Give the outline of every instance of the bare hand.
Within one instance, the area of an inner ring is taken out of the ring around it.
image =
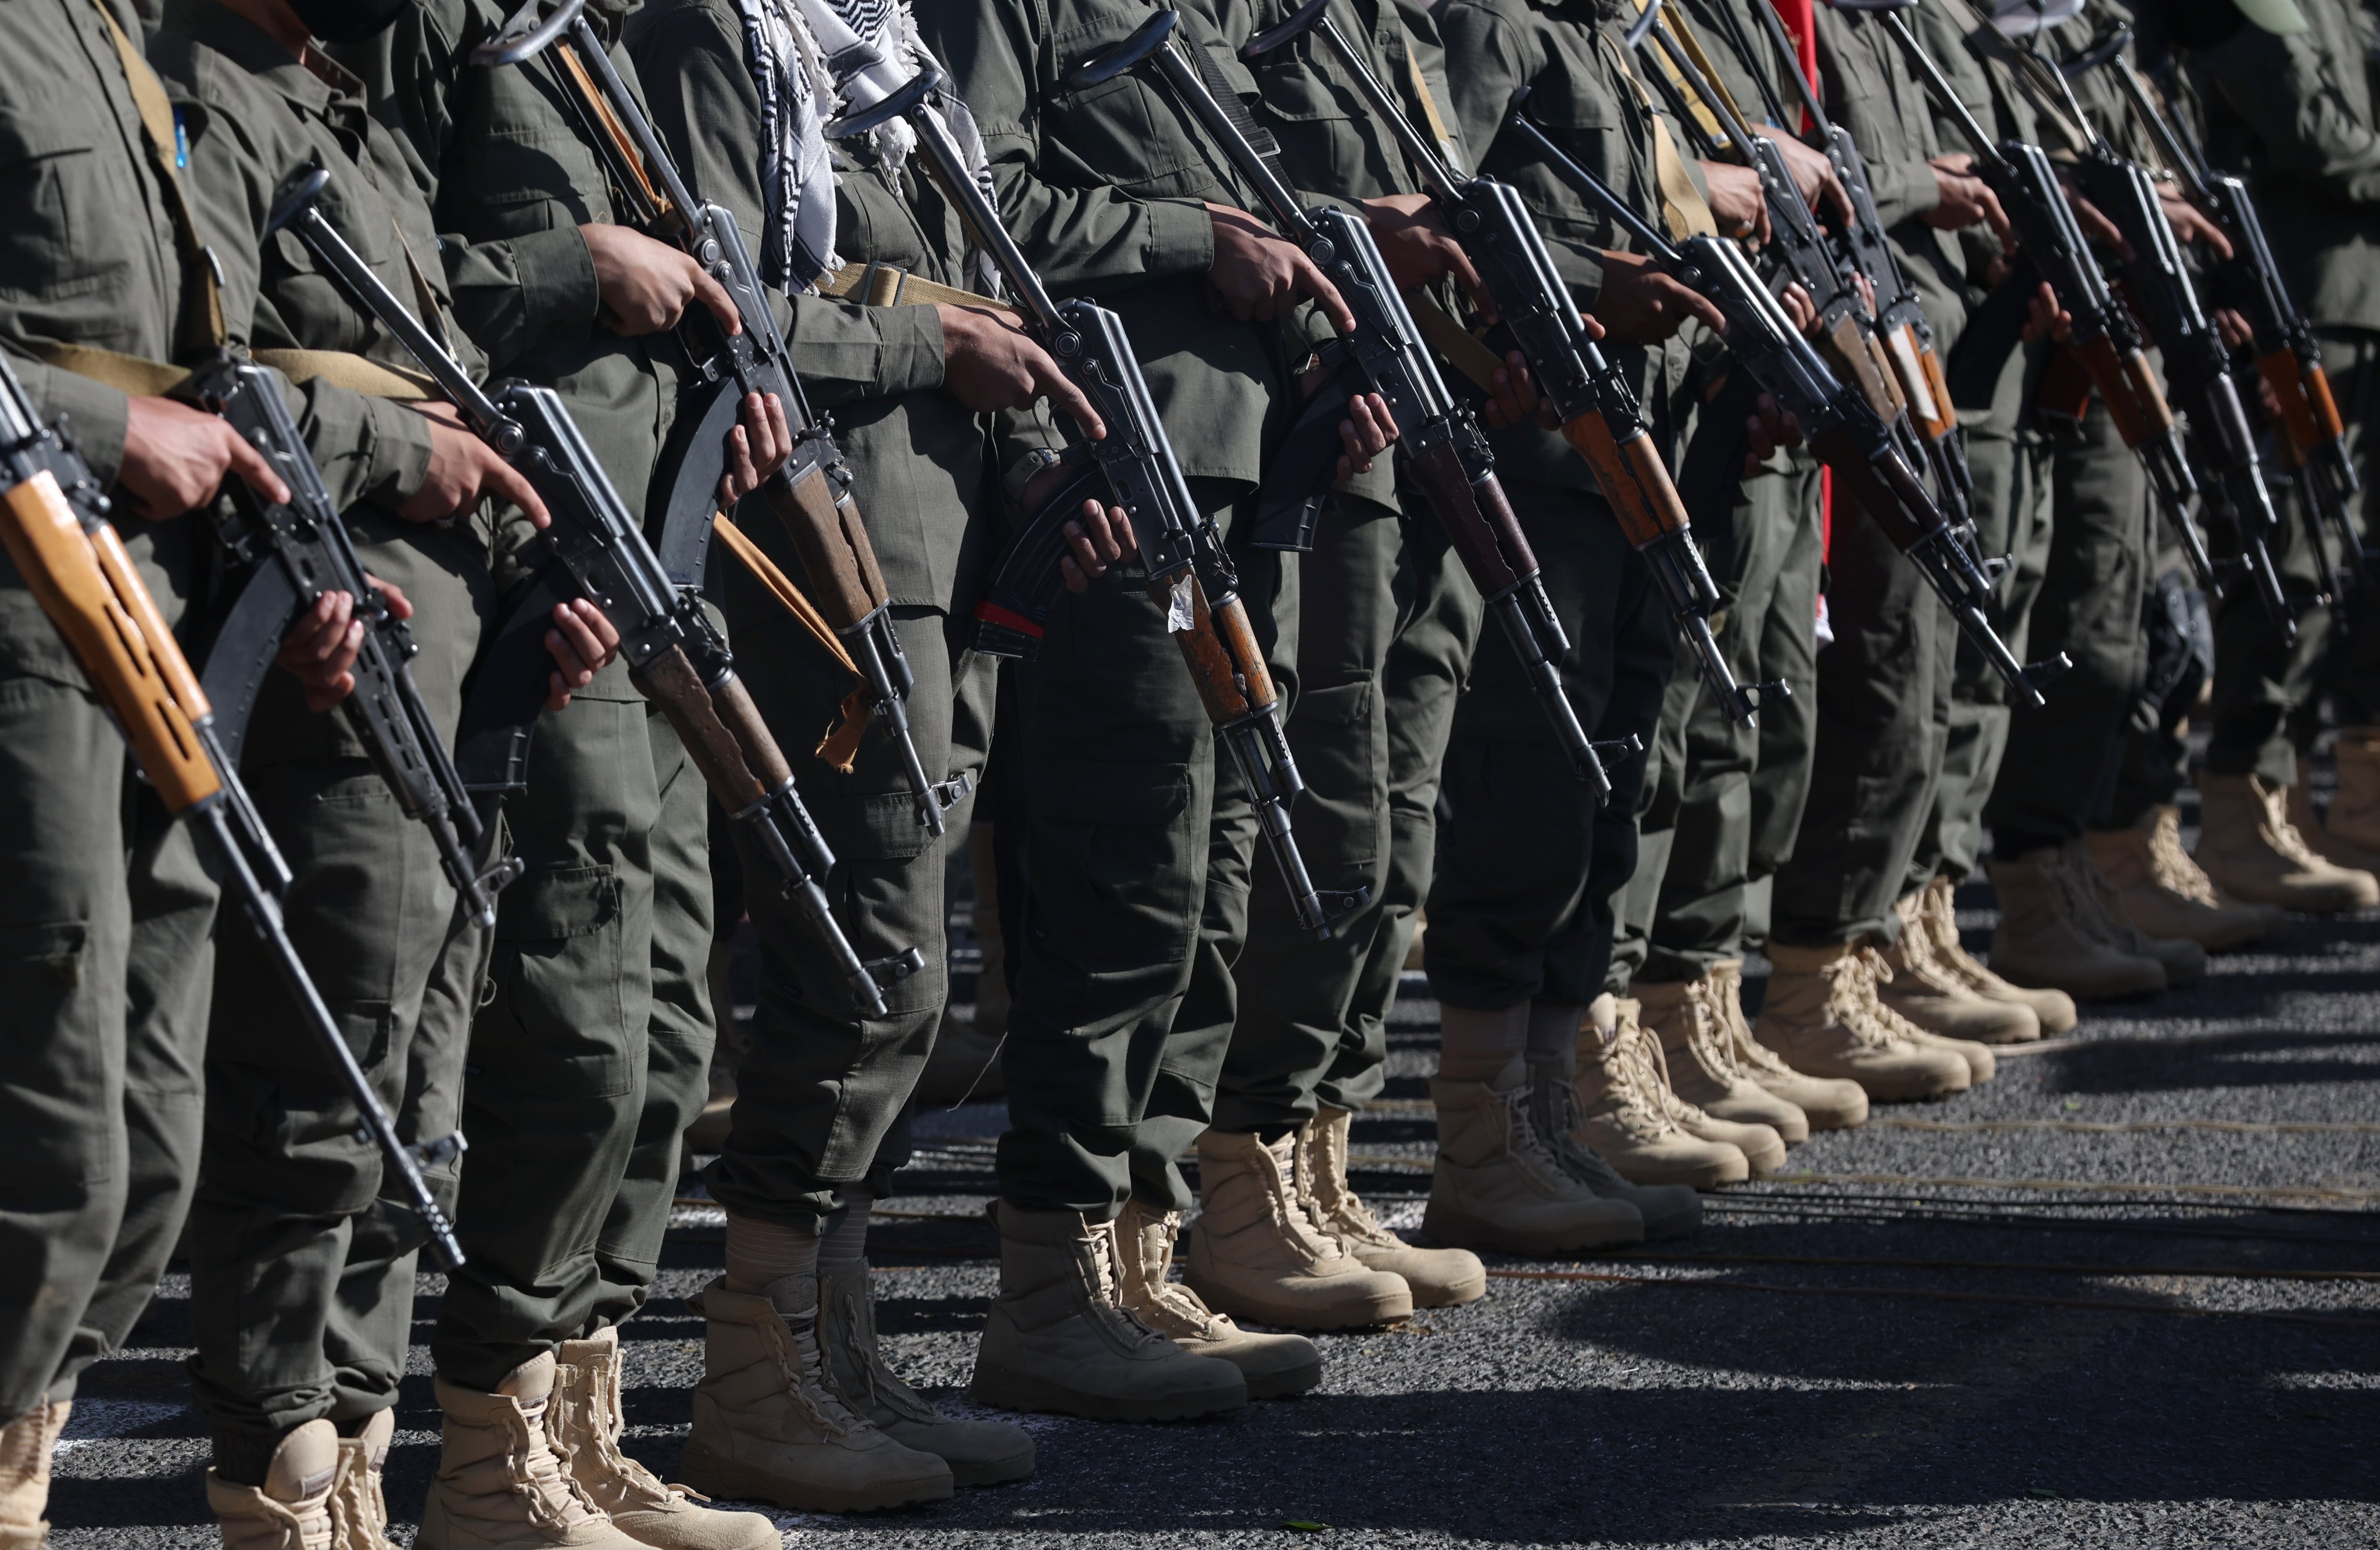
[[[1103,439],[1107,430],[1088,401],[1038,343],[1002,314],[990,309],[939,303],[945,349],[944,386],[968,408],[978,413],[1026,408],[1044,396],[1075,421],[1092,440]]]
[[[1497,316],[1492,297],[1433,199],[1425,194],[1407,194],[1357,201],[1399,290],[1408,291],[1451,275],[1463,289],[1487,322],[1493,324]]]
[[[1535,422],[1548,430],[1560,428],[1553,404],[1540,394],[1527,368],[1524,356],[1518,350],[1507,353],[1504,365],[1491,374],[1490,395],[1483,408],[1482,417],[1491,428],[1501,430]],[[1588,318],[1589,328],[1599,334],[1600,327]]]
[[[2135,256],[2132,248],[2115,224],[2091,201],[2069,187],[2066,191],[2069,203],[2086,239],[2112,248],[2128,260]]]
[[[1377,457],[1398,439],[1398,430],[1384,398],[1377,393],[1355,394],[1349,399],[1348,417],[1341,421],[1340,430],[1343,451],[1337,466],[1337,478],[1343,481],[1361,472],[1369,472]]]
[[[723,509],[731,509],[741,498],[759,488],[784,466],[792,452],[793,441],[781,400],[774,394],[747,394],[736,425],[725,436],[725,466],[720,490]]]
[[[1750,240],[1755,245],[1766,244],[1772,235],[1764,190],[1758,174],[1753,168],[1705,161],[1702,164],[1709,192],[1708,204],[1723,235]]]
[[[1354,331],[1354,318],[1335,287],[1304,251],[1245,212],[1209,202],[1214,254],[1208,275],[1210,291],[1221,309],[1241,321],[1270,321],[1289,315],[1302,296],[1314,297],[1341,333]]]
[[[1803,433],[1796,416],[1780,409],[1774,397],[1764,392],[1757,399],[1755,413],[1746,418],[1745,431],[1748,442],[1743,471],[1748,478],[1779,449],[1798,446],[1803,442]]]
[[[2159,188],[2160,203],[2179,242],[2204,241],[2221,259],[2229,260],[2235,250],[2228,237],[2219,227],[2193,204],[2170,188]]]
[[[289,500],[289,490],[260,452],[220,418],[163,397],[129,397],[119,489],[138,515],[159,520],[177,516],[212,499],[227,474],[236,474],[265,498],[277,503]]]
[[[276,663],[300,681],[308,710],[319,713],[330,709],[355,689],[351,670],[359,654],[366,624],[354,618],[354,595],[343,590],[325,593],[292,623],[276,655]],[[411,618],[414,609],[400,588],[367,574],[366,581],[381,595],[391,615],[399,621]]]
[[[1724,318],[1710,300],[1672,278],[1648,258],[1627,252],[1603,251],[1603,284],[1593,309],[1594,321],[1622,344],[1656,345],[1674,334],[1689,317],[1700,318],[1714,330],[1724,333]]]
[[[2221,339],[2227,350],[2238,350],[2254,345],[2255,336],[2252,326],[2243,315],[2229,308],[2217,308],[2211,313]]]
[[[2013,248],[2015,239],[2010,224],[1993,189],[1973,172],[1973,157],[1964,151],[1931,159],[1938,200],[1935,208],[1921,215],[1925,224],[1943,230],[1957,230],[1987,222],[2004,250]]]
[[[464,425],[453,405],[431,401],[414,406],[431,425],[431,445],[429,469],[419,489],[398,507],[397,515],[406,522],[441,523],[470,510],[485,498],[508,503],[521,510],[537,528],[547,527],[552,518],[529,481]]]
[[[1818,321],[1818,313],[1813,299],[1798,281],[1790,281],[1778,300],[1797,332],[1806,334],[1814,329]]]
[[[620,636],[612,623],[591,600],[582,598],[557,604],[553,612],[554,627],[547,632],[544,643],[559,670],[551,674],[545,708],[557,711],[566,706],[574,690],[584,688],[601,668],[609,664],[617,653]]]
[[[724,288],[683,250],[623,226],[590,223],[580,226],[597,277],[601,308],[605,324],[622,336],[642,336],[676,327],[688,303],[700,300],[731,335],[741,332],[740,317]]]
[[[1853,207],[1830,159],[1785,129],[1765,123],[1752,126],[1754,132],[1778,144],[1804,201],[1814,212],[1830,209],[1846,227],[1854,218]]]
[[[2028,318],[2021,332],[2021,337],[2028,344],[2046,337],[2060,345],[2070,342],[2072,320],[2070,313],[2059,308],[2053,287],[2045,280],[2028,299]]]

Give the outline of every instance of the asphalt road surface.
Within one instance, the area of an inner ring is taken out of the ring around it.
[[[2298,922],[2256,950],[2218,958],[2202,987],[2092,1011],[2072,1035],[2004,1060],[1998,1080],[1943,1104],[1880,1108],[1866,1128],[1814,1138],[1779,1177],[1710,1197],[1705,1230],[1676,1245],[1572,1265],[1497,1260],[1488,1299],[1382,1331],[1328,1337],[1322,1388],[1206,1423],[1134,1427],[1033,1417],[1039,1468],[1028,1481],[917,1510],[847,1520],[776,1514],[786,1544],[905,1546],[1603,1544],[2120,1546],[2380,1544],[2380,916]],[[123,1356],[91,1369],[56,1463],[53,1543],[62,1547],[214,1545],[201,1486],[208,1446],[182,1384],[188,1285],[174,1276]],[[894,1364],[960,1409],[996,1242],[981,1216],[1002,1108],[981,1102],[925,1117],[923,1147],[871,1240],[883,1327]],[[701,1324],[681,1303],[722,1265],[718,1212],[686,1205],[650,1309],[626,1328],[630,1449],[666,1476],[675,1462],[701,1363]],[[1427,1184],[1435,1011],[1416,976],[1397,1012],[1388,1100],[1355,1126],[1360,1186],[1394,1227],[1417,1229]],[[437,1423],[425,1349],[416,1346],[388,1477],[395,1516],[414,1518],[437,1459]],[[1973,947],[1988,937],[1988,892],[1971,889],[1961,917]],[[438,1311],[439,1278],[425,1276],[415,1336],[425,1341]]]

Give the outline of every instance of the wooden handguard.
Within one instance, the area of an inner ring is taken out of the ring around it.
[[[1818,334],[1817,344],[1821,355],[1841,378],[1858,387],[1880,418],[1891,422],[1902,406],[1897,388],[1851,317],[1845,315],[1829,330]]]
[[[1845,427],[1840,426],[1812,440],[1812,449],[1832,472],[1835,490],[1848,495],[1878,526],[1898,551],[1906,553],[1926,536],[1861,451]]]
[[[195,676],[113,528],[102,523],[93,534],[86,534],[52,475],[44,469],[6,491],[0,537],[36,599],[79,660],[93,689],[115,715],[140,768],[173,813],[181,813],[220,792],[222,784],[196,729],[210,708]]]
[[[1500,515],[1481,499],[1482,491],[1472,483],[1453,445],[1442,442],[1428,453],[1411,457],[1409,466],[1441,521],[1451,543],[1484,596],[1499,597],[1518,584],[1519,578],[1535,569],[1535,559],[1506,504]]]
[[[741,814],[765,797],[768,792],[747,762],[739,742],[722,720],[709,688],[701,682],[681,647],[672,646],[630,673],[638,690],[662,708],[710,789],[731,816]]]
[[[2127,446],[2134,449],[2172,429],[2175,421],[2143,353],[2136,351],[2119,357],[2114,339],[2105,333],[2075,348]]]
[[[2301,461],[2309,450],[2344,433],[2325,370],[2318,365],[2305,368],[2292,349],[2285,345],[2260,357],[2257,363],[2279,406],[2291,445]]]
[[[809,463],[796,475],[787,472],[770,481],[771,503],[788,528],[820,611],[837,631],[847,630],[870,615],[886,601],[887,589],[856,503],[817,463]]]
[[[1641,550],[1667,535],[1687,529],[1690,521],[1667,467],[1662,464],[1649,436],[1640,432],[1624,443],[1616,442],[1602,414],[1591,411],[1564,423],[1563,435],[1587,463],[1633,547]]]
[[[1903,328],[1912,335],[1912,344],[1927,391],[1935,403],[1939,418],[1926,420],[1922,428],[1929,440],[1937,440],[1958,428],[1957,413],[1938,354],[1929,345],[1914,343],[1913,331]]]
[[[710,688],[710,702],[717,717],[741,750],[746,764],[765,789],[775,792],[793,777],[790,766],[741,680],[732,675]]]
[[[1204,707],[1213,723],[1220,724],[1273,705],[1278,696],[1243,603],[1236,596],[1228,598],[1220,610],[1214,609],[1195,575],[1191,579],[1193,628],[1176,633],[1176,638]],[[1153,581],[1151,590],[1164,607],[1165,584]]]

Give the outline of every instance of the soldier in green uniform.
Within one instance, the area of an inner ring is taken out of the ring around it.
[[[444,1423],[442,1464],[422,1520],[426,1546],[551,1544],[741,1544],[770,1532],[763,1520],[717,1513],[662,1483],[618,1449],[619,1326],[644,1302],[680,1169],[680,1134],[704,1103],[713,1029],[705,975],[712,934],[705,790],[674,733],[613,660],[539,721],[524,792],[504,812],[523,875],[501,897],[488,999],[473,1021],[462,1126],[472,1145],[462,1169],[456,1225],[470,1263],[451,1279],[432,1346]],[[407,141],[426,181],[456,317],[487,355],[490,369],[554,388],[632,510],[641,506],[675,407],[681,370],[667,333],[688,305],[733,321],[732,303],[687,255],[616,224],[613,192],[570,108],[555,54],[504,67],[473,54],[502,28],[509,8],[488,0],[443,0],[404,9],[394,27],[339,56],[369,82],[374,112]],[[730,493],[752,488],[786,454],[782,410],[747,399],[728,449]],[[498,539],[498,585],[512,586],[527,534],[517,524]],[[613,33],[625,5],[591,5],[597,25]],[[615,44],[614,64],[633,82],[633,65]]]
[[[2295,513],[2287,513],[2274,552],[2299,616],[2294,646],[2247,600],[2231,602],[2218,612],[2212,731],[2201,787],[2201,861],[2214,880],[2241,899],[2310,912],[2371,907],[2380,897],[2380,631],[2367,616],[2343,631],[2339,609],[2310,606],[2316,578],[2337,565],[2337,555],[2317,555]],[[2248,177],[2291,298],[2313,327],[2354,458],[2362,469],[2380,357],[2380,284],[2374,281],[2375,200],[2380,199],[2380,120],[2370,67],[2376,26],[2369,8],[2335,0],[2302,0],[2298,6],[2251,0],[2163,6],[2203,110],[2211,161]],[[2323,825],[2300,788],[2319,725],[2319,697],[2328,694],[2338,723],[2339,796]],[[2364,473],[2364,507],[2351,514],[2370,544],[2373,478]],[[2256,340],[2257,353],[2281,348],[2282,340]]]
[[[1060,599],[1021,688],[1019,732],[1002,755],[1027,822],[1030,892],[1008,950],[1018,967],[1004,1062],[1012,1127],[1000,1144],[1002,1280],[978,1357],[972,1392],[984,1403],[1127,1420],[1208,1413],[1314,1382],[1319,1361],[1303,1342],[1245,1334],[1218,1320],[1178,1345],[1134,1319],[1120,1302],[1123,1277],[1140,1274],[1139,1245],[1121,1243],[1115,1219],[1130,1199],[1169,1213],[1191,1201],[1173,1160],[1204,1131],[1238,1002],[1232,969],[1246,933],[1255,817],[1235,776],[1219,764],[1212,733],[1139,563],[1125,563]],[[1224,532],[1260,645],[1293,707],[1297,581],[1296,561],[1247,543],[1264,454],[1301,402],[1281,320],[1306,296],[1350,322],[1335,292],[1300,251],[1238,208],[1160,90],[1135,71],[1092,88],[1070,87],[1066,73],[1131,33],[1142,13],[1086,3],[1027,6],[981,1],[942,6],[918,19],[980,128],[1009,228],[1055,295],[1091,294],[1123,318],[1195,499]],[[1387,442],[1385,411],[1360,398],[1342,426],[1347,473],[1368,466]],[[1202,11],[1186,7],[1184,36],[1244,95],[1248,77]]]
[[[841,678],[823,653],[740,568],[730,576],[725,606],[755,697],[785,738],[805,798],[839,860],[832,892],[863,960],[921,949],[928,968],[888,991],[885,1016],[863,1017],[787,902],[764,887],[747,894],[764,960],[759,1008],[723,1152],[708,1179],[728,1213],[726,1276],[701,1293],[710,1356],[681,1475],[698,1489],[814,1510],[880,1508],[1019,1477],[1033,1468],[1032,1439],[1016,1425],[951,1420],[899,1379],[879,1352],[863,1250],[870,1205],[908,1155],[907,1108],[947,1006],[943,881],[947,850],[920,826],[892,744],[867,738],[849,775],[799,751],[795,733],[831,721]],[[1045,392],[1080,418],[1088,408],[1039,346],[976,297],[979,262],[900,123],[857,139],[827,139],[823,122],[905,81],[926,61],[905,8],[767,5],[747,15],[727,0],[658,0],[633,18],[626,35],[660,127],[698,194],[734,211],[769,283],[791,292],[795,359],[815,410],[832,413],[917,679],[907,713],[926,769],[965,797],[943,814],[952,835],[965,835],[990,740],[995,661],[970,649],[973,602],[992,562],[999,499],[980,412],[1025,407]],[[752,535],[796,579],[801,569],[781,525],[761,519]],[[768,862],[755,848],[743,856],[747,877],[767,877]],[[938,110],[973,139],[962,108],[946,97]],[[894,292],[905,305],[862,306],[856,297]],[[788,1371],[774,1353],[789,1345],[802,1360]],[[849,1411],[835,1426],[808,1417]],[[803,293],[817,285],[855,299]]]

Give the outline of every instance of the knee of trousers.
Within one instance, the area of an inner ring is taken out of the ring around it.
[[[260,1225],[280,1219],[352,1217],[369,1209],[382,1183],[382,1160],[376,1144],[361,1135],[361,1116],[343,1079],[319,1053],[314,1060],[261,1066],[217,1059],[207,1063],[206,1128],[200,1154],[200,1185],[192,1213],[202,1221],[247,1220]],[[373,1025],[367,1043],[357,1038],[364,1028],[350,1020],[342,1029],[387,1103],[388,1037],[386,1024]],[[209,1237],[237,1230],[225,1227],[209,1229]]]

